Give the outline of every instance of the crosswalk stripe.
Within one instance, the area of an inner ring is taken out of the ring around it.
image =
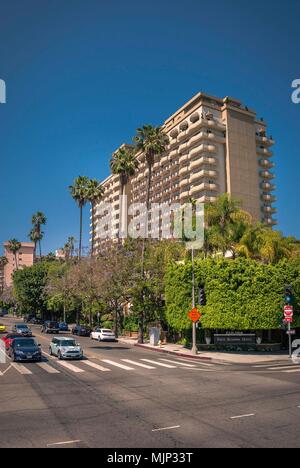
[[[147,359],[140,359],[143,361],[163,367],[170,368],[176,368],[176,366],[170,365],[155,361]]]
[[[288,370],[282,371],[285,373],[296,373],[300,372],[300,371],[299,367],[298,369]]]
[[[25,375],[31,375],[32,373],[29,369],[22,365],[23,364],[12,363],[13,368],[15,368],[20,374]]]
[[[50,374],[61,374],[59,373],[61,372],[56,369],[52,367],[46,363],[36,363],[38,364],[36,365],[45,371]]]
[[[288,370],[294,368],[292,369],[297,369],[295,368],[299,369],[299,366],[297,366],[290,364],[292,365],[280,367],[269,367],[268,370]]]
[[[168,362],[171,363],[178,364],[182,366],[195,368],[196,366],[194,364],[190,364],[183,362],[179,361],[171,360],[160,358],[160,361]]]
[[[140,363],[140,362],[133,361],[128,359],[123,359],[121,360],[130,364],[138,366],[143,368],[150,369],[155,369],[155,367]]]
[[[87,360],[88,361],[82,361],[82,363],[86,364],[86,365],[96,369],[97,370],[104,372],[109,372],[112,370],[101,366],[97,364]]]
[[[254,365],[250,367],[257,368],[270,368],[271,365],[273,369],[274,368],[277,368],[284,365],[284,363],[276,364],[268,363],[270,364],[258,365]]]
[[[123,365],[119,363],[117,363],[113,361],[104,359],[104,360],[101,361],[111,365],[121,368],[125,370],[134,370],[133,368]]]
[[[57,361],[57,363],[63,367],[64,367],[69,370],[70,370],[75,373],[81,373],[85,372],[84,370],[73,365],[68,362],[62,361]]]

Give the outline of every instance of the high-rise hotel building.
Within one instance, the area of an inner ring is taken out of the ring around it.
[[[165,121],[162,127],[170,140],[165,154],[156,157],[153,168],[151,198],[151,203],[178,203],[183,206],[190,198],[203,202],[213,202],[218,195],[226,192],[241,201],[243,209],[249,212],[255,221],[261,221],[271,227],[277,224],[272,215],[277,212],[273,205],[275,201],[273,180],[275,176],[271,170],[274,166],[271,148],[274,144],[272,137],[267,136],[267,126],[264,120],[258,120],[255,111],[243,106],[239,100],[228,97],[222,99],[199,93]],[[120,189],[119,176],[112,175],[103,182],[105,190],[104,201],[111,204],[111,221],[106,226],[107,218],[96,208],[94,229],[96,233],[104,229],[107,233],[107,240],[96,234],[96,241],[98,249],[108,240],[117,239],[121,224]],[[135,175],[127,184],[126,191],[129,205],[133,203],[145,203],[147,187],[147,165],[143,154],[137,153],[139,165]]]

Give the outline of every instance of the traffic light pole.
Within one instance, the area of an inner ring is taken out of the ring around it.
[[[193,310],[195,307],[195,280],[194,261],[194,250],[192,247],[192,304]],[[193,355],[197,355],[198,352],[196,342],[196,324],[197,323],[193,322],[192,339],[192,353]]]

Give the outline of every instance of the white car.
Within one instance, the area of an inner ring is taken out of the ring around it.
[[[112,330],[108,329],[100,328],[97,327],[92,331],[90,336],[92,340],[103,341],[117,341],[115,335]]]
[[[79,360],[83,358],[83,351],[80,344],[76,342],[73,338],[63,337],[57,336],[53,338],[49,348],[49,352],[51,356],[57,356],[60,360],[67,359],[77,359]]]

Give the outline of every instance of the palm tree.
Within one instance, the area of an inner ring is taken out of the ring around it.
[[[250,215],[240,209],[239,202],[231,198],[230,194],[224,194],[219,196],[215,202],[206,205],[205,210],[205,214],[206,228],[209,232],[209,239],[216,252],[221,251],[224,257],[228,250],[234,253],[234,246],[242,236],[247,226],[251,222]]]
[[[73,185],[69,186],[70,194],[77,204],[79,208],[80,212],[80,229],[79,252],[78,257],[80,261],[82,254],[82,242],[83,220],[83,208],[87,202],[87,191],[89,180],[89,178],[85,176],[80,176],[75,179]]]
[[[67,247],[67,249],[69,253],[69,257],[72,259],[74,255],[75,245],[76,241],[75,237],[71,236],[70,236],[67,241],[65,248]]]
[[[163,131],[161,127],[154,127],[150,125],[144,125],[143,127],[137,129],[137,134],[134,138],[137,150],[144,153],[148,170],[146,202],[146,235],[148,235],[148,228],[150,205],[150,199],[152,176],[152,170],[156,156],[160,156],[164,153],[169,142],[169,138]],[[145,273],[144,269],[145,259],[145,236],[143,239],[142,247],[141,270],[142,280],[145,280]],[[143,311],[140,318],[139,333],[139,343],[143,343],[144,319],[145,311]]]
[[[91,253],[92,257],[94,255],[95,233],[95,211],[96,205],[100,200],[104,193],[104,189],[100,182],[98,180],[94,179],[90,179],[87,186],[87,200],[91,203],[92,215],[92,236],[91,249]]]
[[[121,224],[120,229],[121,237],[125,235],[125,231],[126,219],[127,214],[125,211],[125,194],[126,186],[130,177],[134,176],[139,163],[136,158],[134,150],[130,148],[124,146],[114,153],[110,162],[111,171],[114,175],[118,175],[120,179],[121,191],[122,196],[121,199]]]
[[[36,228],[32,228],[28,236],[32,243],[33,241],[34,245],[34,256],[36,256],[37,245],[40,240],[41,240],[41,235],[34,229]]]
[[[21,248],[21,244],[18,240],[14,239],[12,239],[8,241],[7,249],[14,255],[15,265],[15,266],[18,271],[19,266],[18,263],[18,259],[17,254],[20,250]]]
[[[42,256],[41,241],[44,237],[44,233],[42,232],[41,227],[42,225],[46,225],[47,221],[47,219],[43,212],[38,212],[32,216],[33,231],[35,231],[35,233],[33,237],[37,239],[36,241],[39,245],[39,251],[40,259]]]
[[[0,256],[0,271],[4,269],[4,268],[7,264],[8,263],[8,259],[4,256]],[[0,292],[2,295],[4,288],[4,281],[1,281],[0,284],[1,287]]]

